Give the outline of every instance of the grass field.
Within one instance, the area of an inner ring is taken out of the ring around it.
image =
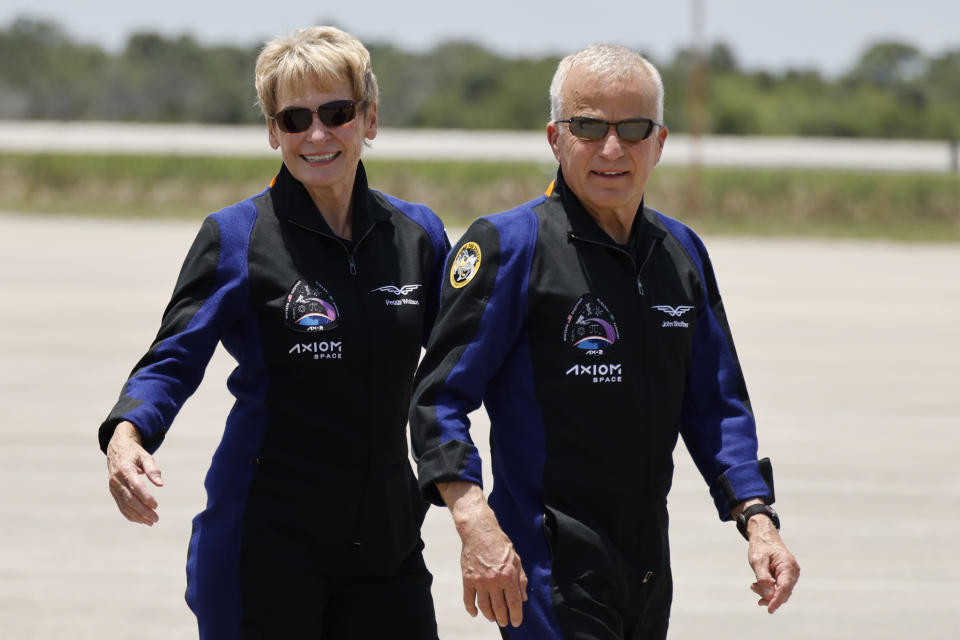
[[[647,189],[647,204],[709,233],[718,234],[879,238],[913,241],[960,241],[960,175],[948,174],[758,169],[705,168],[697,170],[660,166]],[[33,213],[65,212],[108,217],[150,217],[196,218],[264,189],[279,166],[274,158],[100,155],[0,154],[0,209]],[[478,216],[507,208],[540,195],[553,176],[556,167],[531,163],[367,161],[370,185],[402,198],[429,204],[452,227],[462,227]]]

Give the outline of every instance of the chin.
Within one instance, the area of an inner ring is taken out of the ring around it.
[[[588,194],[588,199],[598,207],[619,209],[630,206],[633,201],[639,202],[641,198],[635,198],[622,194],[599,193],[601,194]]]

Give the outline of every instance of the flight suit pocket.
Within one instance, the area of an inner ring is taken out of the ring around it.
[[[551,592],[554,609],[563,628],[570,629],[581,628],[585,625],[598,628],[596,637],[621,637],[624,626],[623,613],[627,606],[628,584],[623,563],[618,552],[607,536],[570,516],[550,507],[545,507],[543,522],[544,534],[551,558]]]

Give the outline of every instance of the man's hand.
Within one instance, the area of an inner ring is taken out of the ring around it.
[[[107,464],[110,490],[122,515],[132,522],[145,524],[151,526],[158,521],[157,502],[140,476],[145,475],[158,487],[164,485],[161,473],[152,456],[142,447],[140,433],[132,423],[125,421],[118,424],[107,448]]]
[[[495,621],[503,628],[509,623],[516,627],[522,623],[522,603],[527,600],[526,590],[528,581],[520,559],[509,539],[499,526],[494,513],[487,504],[479,486],[465,482],[436,483],[440,492],[450,509],[462,541],[461,563],[463,582],[463,597],[466,610],[475,617],[479,609],[488,620]]]
[[[748,560],[756,576],[756,582],[751,585],[751,590],[761,597],[757,605],[767,607],[768,612],[772,614],[789,599],[799,578],[800,568],[795,558],[786,547],[772,521],[764,515],[756,515],[747,521],[747,532],[749,540]],[[737,514],[748,505],[759,501],[751,501],[740,506],[733,512]]]

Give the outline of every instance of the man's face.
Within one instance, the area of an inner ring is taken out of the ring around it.
[[[667,134],[667,127],[657,126],[646,140],[631,143],[620,140],[614,127],[609,127],[606,136],[596,141],[580,139],[571,133],[567,124],[551,124],[547,126],[548,140],[561,167],[565,181],[592,215],[603,217],[615,215],[624,219],[632,219],[638,208],[651,172],[659,161]],[[573,116],[585,116],[613,122],[635,118],[656,119],[656,101],[652,84],[641,70],[624,80],[602,79],[575,67],[570,70],[563,86],[564,120]]]

